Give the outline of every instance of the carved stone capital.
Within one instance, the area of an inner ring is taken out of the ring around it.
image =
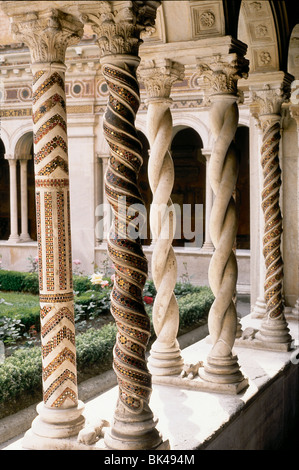
[[[65,53],[68,46],[76,44],[83,35],[83,24],[72,15],[68,14],[57,9],[52,8],[44,11],[35,11],[25,14],[12,17],[12,32],[18,42],[23,42],[29,47],[33,64],[38,63],[64,63],[65,59]]]
[[[183,80],[184,76],[184,66],[181,64],[168,59],[153,60],[155,59],[144,62],[139,65],[138,74],[143,82],[147,92],[148,99],[153,99],[160,98],[169,99],[172,85],[177,81]]]
[[[247,78],[249,67],[249,61],[242,56],[234,52],[229,54],[224,55],[220,54],[206,58],[200,59],[197,62],[198,69],[203,78],[203,87],[208,95],[222,94],[224,93],[237,95],[238,91],[237,89],[238,79]]]
[[[138,55],[139,47],[143,41],[140,37],[141,33],[146,31],[154,25],[156,17],[156,10],[161,3],[160,1],[103,1],[99,2],[87,2],[80,8],[81,20],[85,23],[90,24],[97,37],[102,56],[118,54]]]

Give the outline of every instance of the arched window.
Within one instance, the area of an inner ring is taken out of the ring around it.
[[[188,246],[192,242],[192,246],[201,247],[204,240],[204,230],[206,179],[206,161],[201,151],[203,147],[202,139],[194,129],[190,128],[185,128],[178,131],[172,141],[171,148],[175,171],[175,178],[174,185],[171,197],[174,204],[178,205],[180,209],[180,222],[181,224],[180,231],[181,237],[173,240],[173,246]],[[189,236],[196,231],[196,239]],[[188,210],[190,210],[191,217],[189,219]],[[200,213],[200,205],[202,209]],[[197,233],[200,229],[201,233]],[[202,220],[199,220],[200,216]]]
[[[250,249],[250,201],[249,158],[249,127],[240,125],[238,128],[235,137],[235,143],[239,153],[239,174],[236,189],[236,202],[239,220],[236,244],[236,249]]]

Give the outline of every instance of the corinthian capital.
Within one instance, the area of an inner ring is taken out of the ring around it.
[[[32,63],[49,63],[53,62],[60,63],[64,63],[65,59],[65,53],[68,46],[76,44],[83,35],[83,24],[74,17],[74,16],[57,9],[51,8],[51,9],[40,11],[35,11],[25,14],[12,16],[12,33],[19,42],[24,42],[30,49]]]
[[[98,37],[98,43],[101,50],[102,56],[117,54],[121,54],[138,55],[139,47],[142,42],[140,38],[140,34],[153,26],[156,18],[156,10],[161,3],[160,1],[102,1],[98,2],[93,1],[89,2],[85,2],[80,9],[82,21],[91,25],[93,30]]]
[[[238,79],[247,78],[249,67],[249,61],[242,56],[234,52],[224,55],[220,54],[197,60],[198,69],[203,78],[204,83],[204,87],[209,95],[225,93],[237,95],[237,89]]]
[[[138,72],[146,88],[148,98],[162,98],[169,99],[172,85],[177,81],[183,80],[184,76],[184,66],[181,64],[168,59],[162,59],[158,60],[152,60],[141,63]]]

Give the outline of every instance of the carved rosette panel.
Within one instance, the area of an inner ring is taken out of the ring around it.
[[[210,219],[210,234],[215,249],[209,267],[209,282],[215,298],[210,310],[208,322],[213,345],[205,366],[204,377],[210,381],[227,383],[240,381],[244,378],[239,370],[236,356],[232,356],[232,348],[235,340],[237,325],[237,316],[234,300],[237,278],[237,265],[234,246],[238,223],[234,193],[238,175],[238,162],[237,153],[233,141],[238,124],[237,87],[237,79],[247,75],[248,62],[234,54],[230,54],[224,61],[221,56],[206,64],[200,64],[200,70],[207,84],[211,102],[210,115],[210,124],[214,139],[214,143],[210,159],[208,172],[209,180],[215,196]]]
[[[172,136],[172,118],[170,110],[171,101],[169,98],[172,84],[178,80],[182,80],[184,67],[171,61],[164,60],[146,64],[140,71],[147,91],[148,101],[148,133],[151,151],[148,166],[149,181],[153,196],[150,218],[154,244],[152,259],[152,274],[157,293],[153,307],[153,323],[157,339],[152,346],[149,361],[150,371],[155,375],[172,375],[181,372],[183,363],[177,339],[177,335],[179,324],[179,311],[177,301],[173,291],[177,280],[177,263],[172,244],[175,228],[175,210],[170,197],[173,189],[174,179],[174,165],[169,149]]]
[[[139,86],[136,79],[136,75],[112,64],[105,63],[101,68],[109,89],[109,100],[104,121],[104,133],[111,150],[111,154],[105,179],[105,188],[107,198],[112,207],[115,218],[114,225],[108,237],[108,250],[115,269],[115,281],[111,297],[111,312],[115,319],[118,330],[116,344],[114,350],[114,367],[118,380],[120,390],[119,397],[123,405],[129,412],[138,414],[142,412],[149,399],[151,391],[151,377],[148,371],[145,358],[145,353],[150,334],[150,323],[144,307],[143,298],[143,290],[146,280],[148,267],[146,258],[142,251],[140,239],[129,235],[137,232],[138,227],[134,226],[135,213],[130,215],[129,207],[135,204],[143,204],[137,185],[137,176],[142,162],[141,147],[134,124],[136,114],[139,107]]]

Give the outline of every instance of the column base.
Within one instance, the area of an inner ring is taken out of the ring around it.
[[[203,366],[202,362],[192,365],[186,365],[185,369],[190,371],[186,373],[184,372],[179,375],[165,376],[152,376],[152,383],[157,385],[174,386],[183,389],[199,391],[211,393],[220,393],[234,395],[238,394],[248,386],[248,380],[245,378],[238,382],[230,383],[219,383],[206,380],[205,371],[198,368],[204,367]]]
[[[19,235],[11,235],[8,240],[8,242],[13,243],[18,243],[20,242],[20,238]]]
[[[105,434],[104,440],[106,448],[109,450],[119,450],[123,451],[132,450],[144,450],[169,449],[169,447],[160,447],[169,445],[168,441],[163,442],[161,435],[156,428],[157,420],[153,420],[153,415],[148,407],[141,413],[136,415],[128,412],[122,405],[118,404],[111,427]]]
[[[251,313],[252,318],[264,318],[266,314],[266,303],[264,299],[265,298],[259,297],[256,302]]]
[[[173,375],[180,374],[183,368],[184,362],[181,353],[178,341],[176,340],[172,348],[157,341],[154,342],[151,348],[150,355],[148,361],[148,369],[152,375]]]
[[[19,240],[22,243],[31,242],[34,241],[30,238],[29,234],[21,234]]]
[[[55,409],[47,408],[42,401],[37,406],[38,415],[33,421],[30,429],[25,435],[23,441],[23,447],[29,450],[44,449],[48,449],[52,450],[57,448],[57,446],[69,445],[73,445],[71,438],[77,437],[80,430],[84,427],[85,419],[82,415],[84,408],[84,404],[79,401],[77,407],[74,407],[66,409]]]
[[[205,242],[201,248],[200,251],[206,253],[213,253],[215,250],[215,248],[212,242]]]
[[[266,343],[282,345],[280,344],[291,344],[292,339],[289,333],[289,329],[286,322],[285,318],[275,319],[270,318],[266,317],[263,321],[261,325],[260,330],[256,333],[255,338],[260,341],[262,341]]]

